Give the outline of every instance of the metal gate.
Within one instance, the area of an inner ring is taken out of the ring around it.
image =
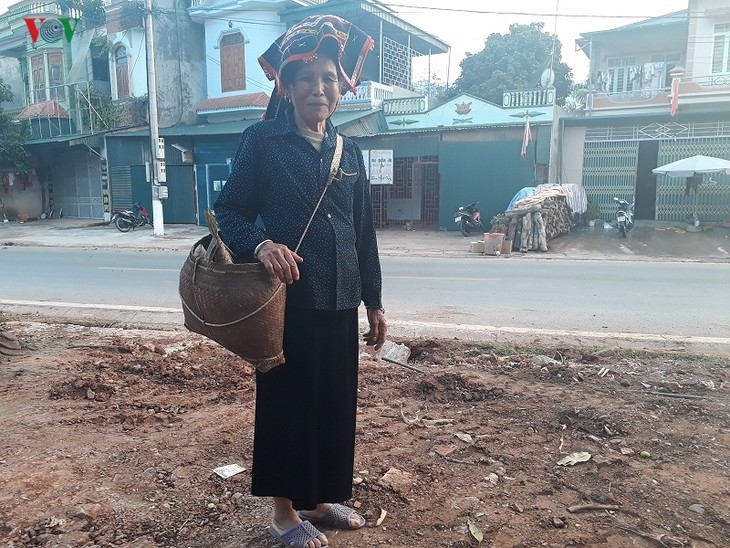
[[[689,186],[688,179],[664,176],[657,176],[657,219],[665,221],[688,221],[696,211],[698,217],[702,222],[715,221],[724,221],[730,217],[730,175],[724,174],[704,175],[695,190]],[[730,159],[730,138],[709,138],[662,141],[659,147],[658,164],[663,165],[681,159],[699,154],[709,156]]]
[[[413,164],[413,179],[415,184],[421,187],[421,222],[428,225],[437,225],[439,212],[439,184],[438,161],[431,162],[417,162]]]
[[[636,178],[638,157],[638,141],[589,142],[584,143],[583,184],[589,197],[599,205],[602,219],[611,219],[615,213],[614,196],[622,196],[628,199],[634,194]]]
[[[168,193],[168,198],[163,201],[163,215],[165,224],[196,224],[196,198],[194,181],[193,166],[189,164],[173,165],[166,165]],[[131,169],[131,199],[132,203],[140,201],[151,211],[152,192],[151,185],[147,180],[145,165],[133,165]],[[120,207],[116,201],[114,207]]]
[[[54,159],[57,165],[53,166],[53,195],[54,207],[57,212],[63,209],[63,216],[81,218],[102,219],[104,215],[102,201],[101,174],[101,166],[99,156],[83,149],[73,148],[60,153]]]
[[[205,225],[205,210],[212,209],[215,202],[231,172],[232,165],[227,163],[214,164],[197,164],[195,167],[195,176],[197,183],[198,207],[197,205],[198,224]]]
[[[637,219],[650,218],[660,221],[690,221],[695,211],[701,222],[720,222],[730,220],[730,174],[704,175],[696,188],[685,178],[652,175],[651,168],[695,155],[704,155],[730,159],[730,125],[724,120],[711,121],[692,121],[682,124],[675,122],[590,127],[586,129],[584,152],[583,183],[589,196],[600,204],[603,218],[611,218],[615,210],[611,201],[613,196],[631,196],[636,192]],[[653,148],[646,146],[648,141],[657,142],[656,166],[652,165]],[[652,217],[650,201],[654,201],[654,214]],[[638,153],[643,144],[644,157]],[[639,206],[649,206],[648,211]]]

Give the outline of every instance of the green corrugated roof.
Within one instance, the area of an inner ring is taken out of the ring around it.
[[[244,120],[212,123],[189,125],[178,125],[166,128],[159,128],[159,137],[176,136],[199,136],[222,135],[237,135],[242,133],[245,129],[259,121],[257,118],[250,120]],[[363,118],[382,111],[378,110],[363,110],[335,112],[332,116],[332,123],[337,127],[349,125]],[[149,136],[149,128],[134,128],[136,129],[120,130],[109,134],[110,137],[134,137]]]
[[[97,133],[95,134],[85,134],[61,135],[40,139],[26,141],[24,144],[29,146],[36,145],[42,145],[52,143],[65,143],[69,146],[72,146],[81,144],[96,148],[103,146],[103,133]]]
[[[221,135],[240,134],[248,127],[259,121],[257,118],[252,120],[244,120],[214,123],[183,125],[178,125],[159,129],[159,136],[163,137],[170,136],[188,136]],[[121,130],[109,134],[110,137],[132,137],[149,136],[149,128],[134,128],[136,129]]]

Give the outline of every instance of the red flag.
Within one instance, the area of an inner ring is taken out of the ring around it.
[[[678,108],[678,102],[679,88],[680,78],[675,77],[672,81],[671,90],[671,94],[670,113],[672,117],[676,116]]]
[[[529,119],[526,117],[525,127],[522,144],[521,155],[524,158],[526,158],[527,148],[529,143],[531,139],[531,132],[529,123]]]

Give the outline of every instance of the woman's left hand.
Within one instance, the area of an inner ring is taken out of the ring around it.
[[[363,335],[363,339],[366,343],[367,346],[374,346],[376,351],[382,347],[386,339],[387,331],[387,324],[385,318],[383,309],[367,308],[367,316],[370,328],[368,332]]]

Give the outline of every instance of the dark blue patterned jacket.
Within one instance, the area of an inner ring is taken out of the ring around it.
[[[320,153],[298,132],[292,114],[258,123],[244,130],[231,174],[214,206],[222,237],[240,262],[252,261],[255,247],[268,238],[294,250],[324,187],[335,148],[336,132],[329,119]],[[299,265],[300,279],[287,287],[287,306],[326,310],[339,310],[358,307],[362,301],[367,307],[381,308],[381,271],[371,207],[370,192],[360,148],[351,139],[345,138],[339,176],[328,189],[298,253],[305,261]],[[264,226],[255,223],[259,214]]]

